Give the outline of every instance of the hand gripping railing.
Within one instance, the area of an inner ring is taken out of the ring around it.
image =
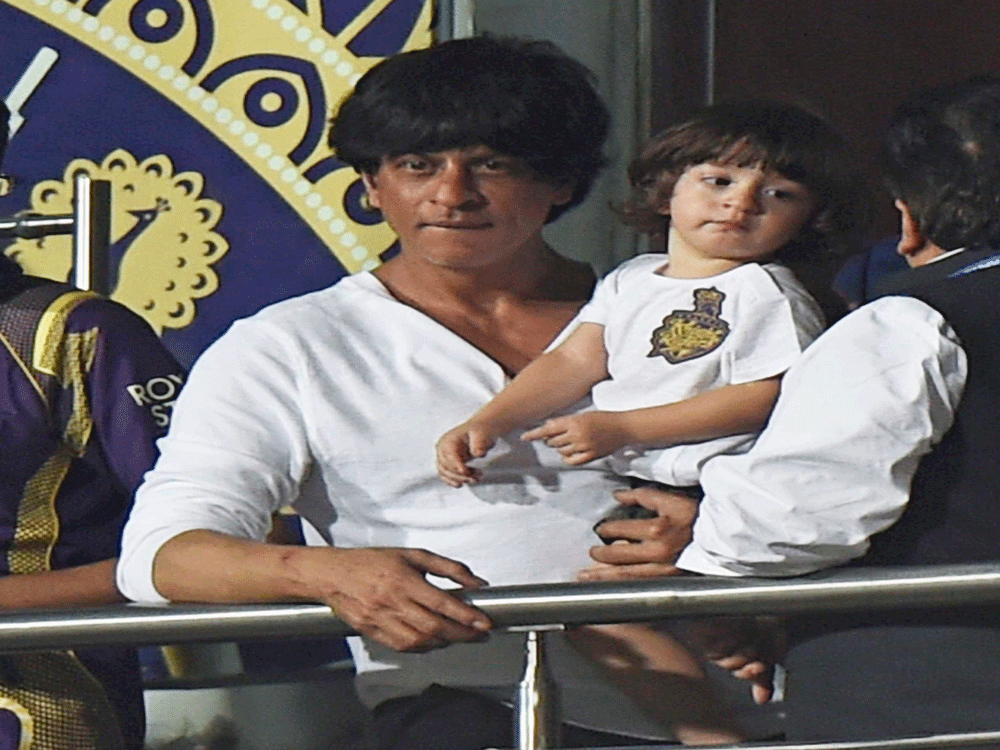
[[[462,598],[486,613],[500,629],[537,631],[584,623],[607,623],[720,615],[789,614],[813,611],[885,609],[1000,603],[1000,564],[881,569],[840,569],[793,579],[736,579],[712,577],[677,577],[627,583],[545,584],[489,588],[461,593]],[[322,604],[268,604],[264,605],[126,605],[86,609],[10,611],[0,616],[0,652],[120,644],[144,645],[283,637],[338,636],[354,632]],[[1000,732],[881,742],[811,745],[807,747],[844,750],[973,746],[1000,741]],[[539,726],[549,708],[543,703],[522,704],[521,726]],[[546,747],[522,735],[518,738],[521,749]],[[785,750],[807,746],[782,745]],[[540,639],[529,635],[536,648]]]
[[[108,271],[108,261],[110,242],[110,183],[105,180],[94,180],[82,170],[75,175],[72,214],[49,215],[25,214],[9,218],[0,218],[0,238],[19,237],[29,239],[34,239],[50,235],[73,234],[73,256],[74,262],[71,283],[81,289],[90,290],[103,295],[109,294]]]

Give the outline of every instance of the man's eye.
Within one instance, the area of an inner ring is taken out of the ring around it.
[[[416,171],[414,172],[424,171],[428,169],[430,165],[427,160],[415,157],[404,157],[397,161],[397,166],[402,169],[408,171]]]
[[[499,173],[513,172],[513,165],[511,161],[507,159],[497,158],[489,158],[480,163],[480,167],[484,172]]]

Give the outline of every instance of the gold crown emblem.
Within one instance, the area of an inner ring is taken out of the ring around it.
[[[654,330],[651,336],[651,349],[647,357],[662,357],[671,364],[677,364],[706,355],[718,348],[730,332],[730,324],[721,318],[722,304],[726,294],[713,287],[696,289],[693,293],[694,305],[692,310],[675,310],[663,319],[662,324]]]

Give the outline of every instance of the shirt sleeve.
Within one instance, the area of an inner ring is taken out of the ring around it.
[[[870,537],[896,522],[906,507],[910,483],[919,461],[950,427],[966,380],[966,358],[954,333],[937,311],[916,299],[896,297],[879,300],[851,313],[816,341],[786,375],[772,419],[754,447],[743,455],[715,457],[705,465],[701,479],[705,493],[690,543],[676,564],[685,570],[714,575],[782,577],[807,573],[854,559],[867,552]]]
[[[95,334],[93,361],[82,363],[80,370],[85,373],[85,387],[93,424],[92,440],[99,444],[114,477],[124,494],[130,497],[138,487],[144,474],[152,468],[157,456],[156,441],[167,433],[174,402],[184,383],[185,373],[166,349],[146,321],[123,306],[103,299],[85,302],[70,317],[64,342],[67,357],[81,356],[90,349],[77,343]]]
[[[153,584],[152,571],[155,554],[166,541],[188,530],[205,529],[244,538],[263,539],[269,529],[271,514],[292,501],[312,467],[302,412],[297,352],[266,324],[239,321],[204,353],[193,366],[188,383],[177,402],[169,435],[160,442],[161,457],[137,493],[135,506],[124,532],[117,582],[122,593],[136,601],[165,602]]]
[[[755,278],[757,283],[748,288],[737,314],[742,320],[736,328],[736,334],[726,351],[725,369],[729,374],[726,381],[735,384],[746,383],[782,375],[797,361],[803,351],[824,329],[823,315],[813,298],[799,286],[799,282],[787,271],[788,279],[775,278],[767,270],[752,264],[745,269],[749,278]]]

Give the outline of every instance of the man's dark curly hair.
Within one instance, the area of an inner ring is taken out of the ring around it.
[[[353,92],[342,101],[332,121],[329,142],[337,157],[364,174],[375,174],[384,158],[410,153],[431,153],[483,144],[499,153],[523,159],[538,178],[555,185],[573,184],[573,196],[567,204],[553,207],[548,222],[583,201],[604,162],[603,149],[609,127],[609,113],[595,89],[591,72],[549,42],[479,35],[393,56],[372,67],[358,82]]]
[[[1000,77],[977,76],[958,83],[925,90],[897,109],[886,135],[884,145],[884,167],[891,192],[908,206],[923,234],[942,249],[1000,247]]]

